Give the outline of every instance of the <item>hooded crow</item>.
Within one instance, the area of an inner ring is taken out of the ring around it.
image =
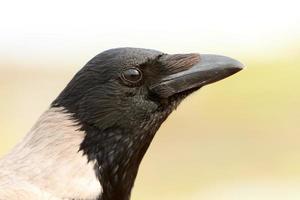
[[[135,48],[118,48],[105,51],[96,56],[91,60],[79,71],[19,144],[13,150],[0,160],[0,199],[5,200],[101,200],[129,200],[131,192],[138,170],[140,163],[156,132],[164,121],[185,97],[203,86],[223,79],[241,70],[243,66],[240,62],[224,56],[205,54],[167,54],[154,50]]]

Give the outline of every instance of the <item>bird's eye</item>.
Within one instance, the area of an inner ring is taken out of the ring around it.
[[[137,82],[141,81],[142,77],[142,73],[139,69],[135,68],[131,68],[124,70],[122,73],[122,79],[131,83],[139,83]]]

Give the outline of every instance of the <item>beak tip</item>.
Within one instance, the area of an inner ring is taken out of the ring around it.
[[[229,70],[233,72],[233,74],[238,72],[244,69],[245,67],[245,65],[238,61],[235,61],[234,64],[233,62],[229,68]]]
[[[234,62],[236,63],[234,66],[234,68],[238,69],[238,71],[239,71],[245,68],[245,65],[242,63],[238,61]]]

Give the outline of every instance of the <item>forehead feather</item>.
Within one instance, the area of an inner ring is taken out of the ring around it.
[[[119,48],[115,49],[111,49],[103,52],[99,54],[91,61],[96,62],[110,62],[111,64],[115,64],[120,65],[124,67],[137,66],[142,64],[148,61],[156,59],[159,56],[163,54],[163,53],[158,51],[149,49],[133,48]]]

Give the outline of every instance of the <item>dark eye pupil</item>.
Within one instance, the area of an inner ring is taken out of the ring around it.
[[[137,69],[131,68],[132,69],[128,69],[122,72],[124,73],[122,75],[125,80],[131,82],[135,83],[141,80],[142,76],[141,72]]]

